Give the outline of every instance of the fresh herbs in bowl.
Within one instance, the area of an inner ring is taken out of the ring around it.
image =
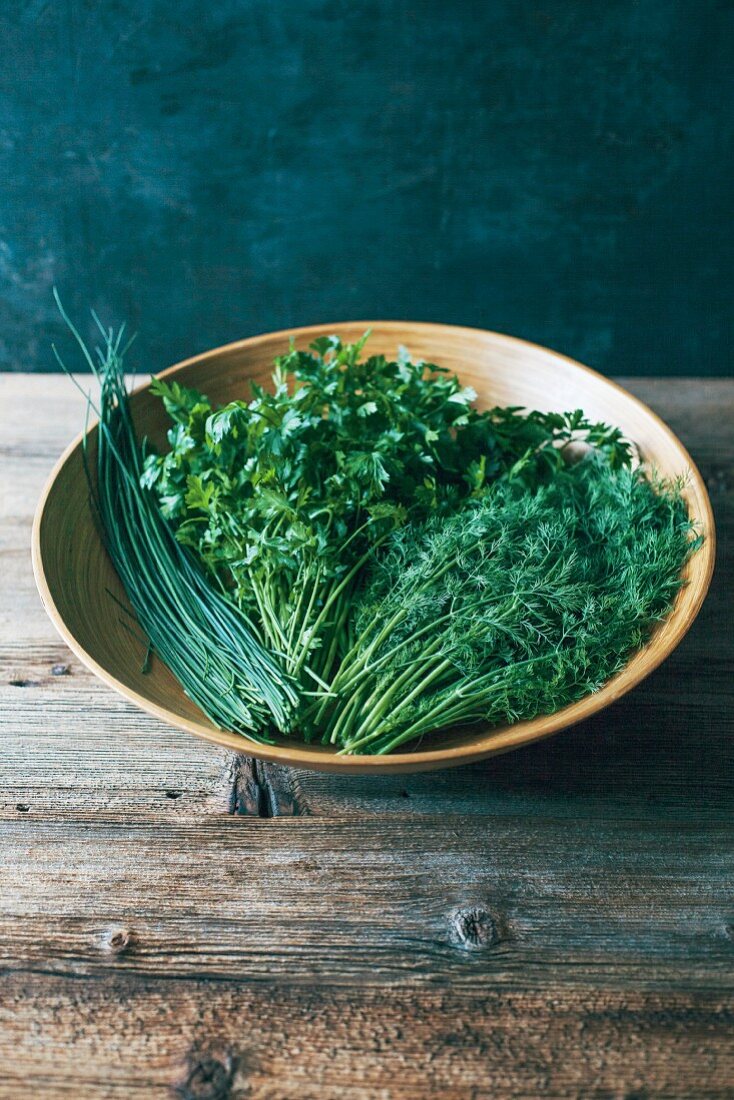
[[[413,746],[439,729],[481,721],[500,724],[555,711],[599,688],[626,663],[672,606],[686,558],[699,545],[678,484],[661,482],[634,465],[631,447],[617,428],[588,421],[580,410],[562,415],[511,407],[479,411],[474,392],[440,366],[414,361],[402,350],[394,361],[365,351],[367,337],[349,346],[332,336],[318,339],[305,351],[292,347],[276,361],[271,390],[253,385],[251,394],[218,409],[202,394],[161,378],[151,384],[171,419],[167,449],[158,454],[136,436],[124,387],[122,338],[100,328],[104,343],[96,362],[81,345],[101,384],[98,433],[89,486],[107,548],[127,593],[147,646],[172,669],[187,693],[216,725],[266,743],[285,737],[334,746],[335,752],[383,754]]]

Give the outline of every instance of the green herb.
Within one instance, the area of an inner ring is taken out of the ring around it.
[[[687,516],[680,486],[649,479],[631,465],[631,448],[616,428],[589,422],[580,410],[563,415],[509,408],[477,411],[473,391],[436,365],[375,356],[360,362],[364,341],[344,346],[335,336],[316,341],[306,353],[292,348],[276,362],[272,392],[253,385],[252,397],[218,409],[196,391],[159,379],[152,383],[172,421],[166,454],[146,453],[136,437],[124,384],[122,336],[102,329],[103,347],[96,363],[61,310],[101,385],[98,431],[84,446],[92,499],[108,551],[135,611],[148,661],[152,649],[173,671],[187,693],[217,725],[263,741],[285,734],[332,745],[347,753],[385,753],[414,744],[437,729],[482,720],[495,724],[552,712],[598,688],[618,670],[669,610],[680,586],[682,564],[700,542]],[[578,442],[587,454],[573,462]]]
[[[162,510],[182,544],[191,547],[219,584],[233,594],[243,611],[260,624],[263,635],[287,672],[309,690],[329,682],[350,642],[350,605],[368,562],[395,528],[453,514],[468,499],[481,496],[496,478],[505,477],[531,487],[549,480],[565,465],[564,447],[581,438],[605,453],[612,468],[628,461],[629,449],[618,430],[587,422],[580,410],[565,416],[507,409],[478,412],[471,404],[477,395],[440,367],[411,360],[405,351],[393,362],[380,355],[359,361],[367,335],[359,343],[344,346],[336,337],[320,338],[305,352],[293,349],[276,361],[273,393],[254,385],[250,402],[236,401],[217,411],[202,394],[159,380],[152,384],[174,422],[169,434],[170,452],[147,457],[142,484],[156,492]]]
[[[440,727],[482,720],[495,724],[529,718],[556,710],[601,687],[646,640],[653,625],[666,615],[681,584],[681,565],[698,544],[680,494],[680,484],[650,483],[639,470],[613,470],[601,455],[592,454],[531,493],[506,480],[455,515],[421,528],[409,526],[393,535],[351,609],[356,639],[323,701],[310,709],[311,733],[350,752],[390,752]]]

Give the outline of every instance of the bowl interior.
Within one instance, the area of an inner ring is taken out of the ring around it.
[[[479,406],[514,405],[558,411],[580,408],[590,417],[618,425],[637,446],[643,460],[668,477],[691,471],[686,494],[691,515],[702,527],[707,540],[686,566],[686,582],[668,619],[658,627],[647,646],[599,692],[549,716],[494,729],[478,726],[440,733],[431,739],[430,747],[384,757],[339,757],[333,749],[286,740],[276,746],[256,746],[242,737],[216,729],[190,701],[168,669],[157,659],[147,675],[141,671],[146,648],[132,622],[112,597],[127,605],[123,589],[106,555],[90,509],[79,439],[60,458],[39,504],[33,536],[34,567],[41,596],[56,627],[79,658],[110,685],[156,716],[202,737],[261,758],[302,767],[348,772],[395,770],[416,771],[464,763],[538,739],[592,715],[622,695],[652,671],[678,643],[697,614],[709,584],[714,560],[714,526],[705,484],[682,445],[658,417],[634,397],[605,378],[554,352],[504,335],[450,326],[392,322],[351,322],[284,331],[242,341],[193,358],[162,372],[207,394],[216,404],[247,395],[249,381],[269,382],[273,358],[285,351],[291,338],[302,348],[318,335],[336,332],[346,341],[355,340],[370,326],[369,352],[394,356],[402,343],[413,355],[447,367],[477,391]],[[161,446],[169,423],[161,403],[142,387],[131,399],[138,432]]]

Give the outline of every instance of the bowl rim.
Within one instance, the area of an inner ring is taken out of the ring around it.
[[[59,474],[84,437],[83,430],[66,447],[54,465],[43,488],[34,516],[31,539],[31,556],[36,585],[46,611],[59,635],[83,664],[108,686],[152,716],[215,744],[270,763],[343,774],[364,774],[368,772],[417,772],[467,764],[535,742],[565,730],[615,703],[656,670],[681,642],[697,616],[709,590],[716,558],[716,531],[712,507],[704,479],[685,446],[656,412],[614,380],[562,353],[520,337],[481,328],[432,322],[356,320],[307,325],[262,333],[213,348],[180,361],[156,373],[155,377],[166,377],[186,367],[200,364],[223,355],[277,340],[288,341],[346,328],[377,329],[381,331],[422,330],[427,334],[450,331],[492,338],[496,342],[528,348],[547,354],[613,388],[638,407],[679,450],[700,498],[700,526],[706,538],[698,552],[703,555],[701,580],[692,603],[677,620],[664,645],[657,648],[649,660],[629,674],[630,663],[650,649],[650,640],[601,689],[555,712],[485,732],[481,741],[382,756],[342,756],[325,747],[290,741],[265,746],[241,735],[217,729],[180,716],[135,691],[98,663],[73,634],[56,606],[46,574],[41,549],[41,533],[45,512]],[[149,376],[131,391],[131,397],[149,388],[151,380]],[[668,624],[680,611],[675,605],[664,621]],[[87,431],[97,426],[97,419],[89,420]]]

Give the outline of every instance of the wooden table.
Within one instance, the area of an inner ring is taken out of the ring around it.
[[[674,656],[644,685],[601,717],[531,748],[469,768],[413,777],[341,778],[268,767],[197,741],[146,716],[95,680],[57,638],[36,596],[29,558],[30,525],[36,501],[54,458],[80,426],[81,398],[63,377],[0,376],[0,691],[2,695],[2,870],[0,880],[0,1097],[184,1098],[188,1100],[389,1098],[608,1097],[733,1097],[732,1039],[734,912],[731,894],[733,657],[734,381],[623,380],[677,429],[705,473],[718,519],[720,554],[712,591],[696,625]]]

